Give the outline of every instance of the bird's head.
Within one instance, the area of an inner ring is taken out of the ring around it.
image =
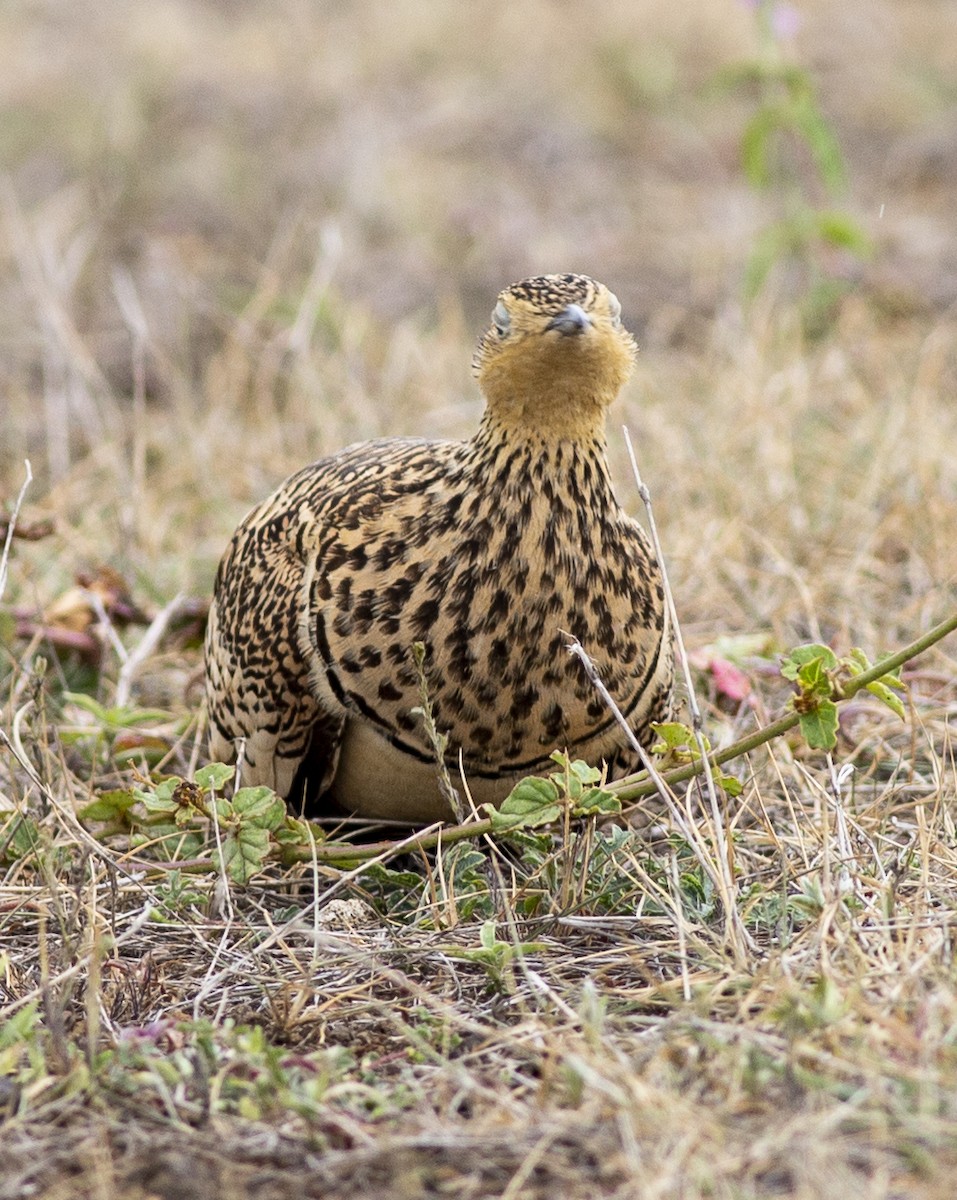
[[[619,301],[604,285],[584,275],[566,274],[534,277],[507,287],[499,296],[489,329],[479,338],[472,365],[493,419],[518,431],[522,429],[553,437],[591,437],[602,430],[606,408],[614,400],[631,373],[637,348],[631,335],[622,327]]]

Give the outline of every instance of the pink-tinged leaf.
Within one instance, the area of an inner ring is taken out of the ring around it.
[[[745,699],[751,691],[751,682],[745,673],[727,659],[713,656],[709,664],[709,669],[718,692],[733,700],[740,701]]]

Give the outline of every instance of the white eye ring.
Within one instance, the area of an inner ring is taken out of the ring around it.
[[[492,316],[492,323],[500,337],[505,337],[509,331],[510,327],[510,315],[503,303],[499,301],[494,310]]]
[[[620,325],[621,321],[621,305],[617,297],[613,293],[608,293],[608,308],[611,321],[614,326]]]

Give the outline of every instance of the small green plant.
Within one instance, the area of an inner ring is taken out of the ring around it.
[[[701,761],[701,752],[693,730],[687,725],[677,722],[655,723],[653,727],[660,740],[651,748],[654,754],[662,756],[661,767],[663,769]],[[732,797],[739,796],[744,789],[741,781],[713,766],[712,774],[715,784]],[[711,744],[707,737],[701,736],[706,754],[711,750]]]
[[[844,683],[874,668],[862,650],[855,648],[846,656],[839,659],[830,648],[821,644],[812,643],[793,648],[784,659],[781,668],[782,675],[797,685],[798,691],[788,702],[788,707],[798,715],[802,735],[811,748],[829,751],[836,745],[838,724],[837,702],[845,697]],[[905,716],[904,706],[896,691],[903,690],[905,685],[896,674],[890,672],[867,684],[866,688],[903,720]]]
[[[158,903],[151,913],[152,919],[157,922],[174,921],[193,909],[202,909],[206,901],[206,895],[189,884],[188,877],[179,870],[173,869],[165,874],[162,881],[156,885],[155,894]]]
[[[221,866],[235,883],[246,884],[262,867],[273,849],[281,826],[295,822],[288,818],[285,803],[270,789],[264,786],[240,788],[228,798],[222,790],[235,776],[235,767],[214,763],[197,771],[192,782],[173,776],[147,786],[105,793],[80,811],[81,818],[88,821],[130,822],[132,828],[131,845],[138,849],[146,848],[174,860],[195,858],[207,844],[210,825],[214,822],[219,828],[218,851]],[[133,808],[137,803],[146,811],[144,816]]]
[[[497,938],[495,920],[488,920],[480,927],[479,938],[480,944],[478,948],[447,947],[446,952],[450,957],[481,965],[487,971],[491,985],[497,990],[511,993],[514,989],[512,966],[515,960],[528,954],[543,952],[547,948],[544,943],[503,941]]]
[[[778,0],[745,0],[754,11],[758,30],[758,48],[754,59],[726,73],[724,81],[754,97],[754,110],[741,137],[741,162],[746,179],[754,189],[771,198],[777,210],[776,219],[757,236],[745,269],[744,294],[749,302],[759,295],[776,269],[788,271],[790,290],[803,296],[803,315],[808,332],[819,333],[827,326],[835,304],[848,285],[841,272],[841,256],[859,260],[870,254],[870,240],[858,221],[840,206],[847,189],[847,170],[839,142],[819,102],[811,73],[788,58],[786,43],[799,18],[794,9]]]
[[[789,1037],[796,1038],[815,1030],[832,1026],[847,1013],[847,1003],[832,980],[825,976],[820,976],[811,987],[793,988],[777,1003],[771,1015]]]
[[[0,863],[8,863],[23,860],[37,853],[42,845],[42,837],[37,823],[29,816],[22,815],[16,812],[2,814],[0,818]]]
[[[425,902],[425,881],[421,872],[413,869],[396,869],[379,862],[370,863],[359,878],[358,883],[366,897],[371,901],[379,912],[391,919],[404,922],[413,919]]]
[[[110,762],[121,765],[134,761],[142,761],[153,766],[169,753],[171,740],[168,734],[172,716],[164,710],[139,708],[132,706],[109,706],[82,692],[63,692],[63,701],[75,710],[74,720],[59,724],[58,733],[61,741],[77,750],[93,766],[103,766]],[[182,721],[173,724],[177,732],[181,732]]]
[[[494,832],[503,833],[518,829],[529,829],[555,822],[565,813],[575,817],[612,815],[620,811],[620,801],[599,785],[603,773],[581,760],[570,761],[564,753],[556,751],[549,757],[561,768],[547,777],[527,777],[518,783],[499,808],[487,804],[482,807],[489,814]]]
[[[182,1022],[159,1020],[124,1029],[116,1043],[97,1054],[96,1081],[101,1094],[136,1098],[137,1104],[148,1110],[167,1112],[173,1102],[181,1120],[196,1121],[209,1112],[259,1120],[292,1111],[308,1118],[320,1110],[333,1088],[344,1092],[357,1067],[350,1052],[338,1046],[305,1053],[290,1053],[286,1047],[270,1043],[262,1027],[239,1024],[228,1017],[214,1026],[210,1021]],[[367,1090],[357,1082],[351,1086],[360,1094]]]
[[[426,1048],[446,1058],[460,1047],[463,1040],[461,1035],[450,1024],[448,1020],[432,1012],[424,1005],[417,1005],[411,1009],[409,1031],[415,1041],[420,1044],[409,1048],[409,1059],[414,1062],[426,1062],[430,1056],[425,1053]]]

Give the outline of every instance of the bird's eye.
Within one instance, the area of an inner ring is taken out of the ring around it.
[[[510,314],[502,302],[499,302],[492,314],[492,322],[495,329],[499,336],[503,338],[508,334],[510,327]]]
[[[621,304],[614,294],[609,293],[608,304],[609,315],[612,323],[616,327],[621,324]]]

